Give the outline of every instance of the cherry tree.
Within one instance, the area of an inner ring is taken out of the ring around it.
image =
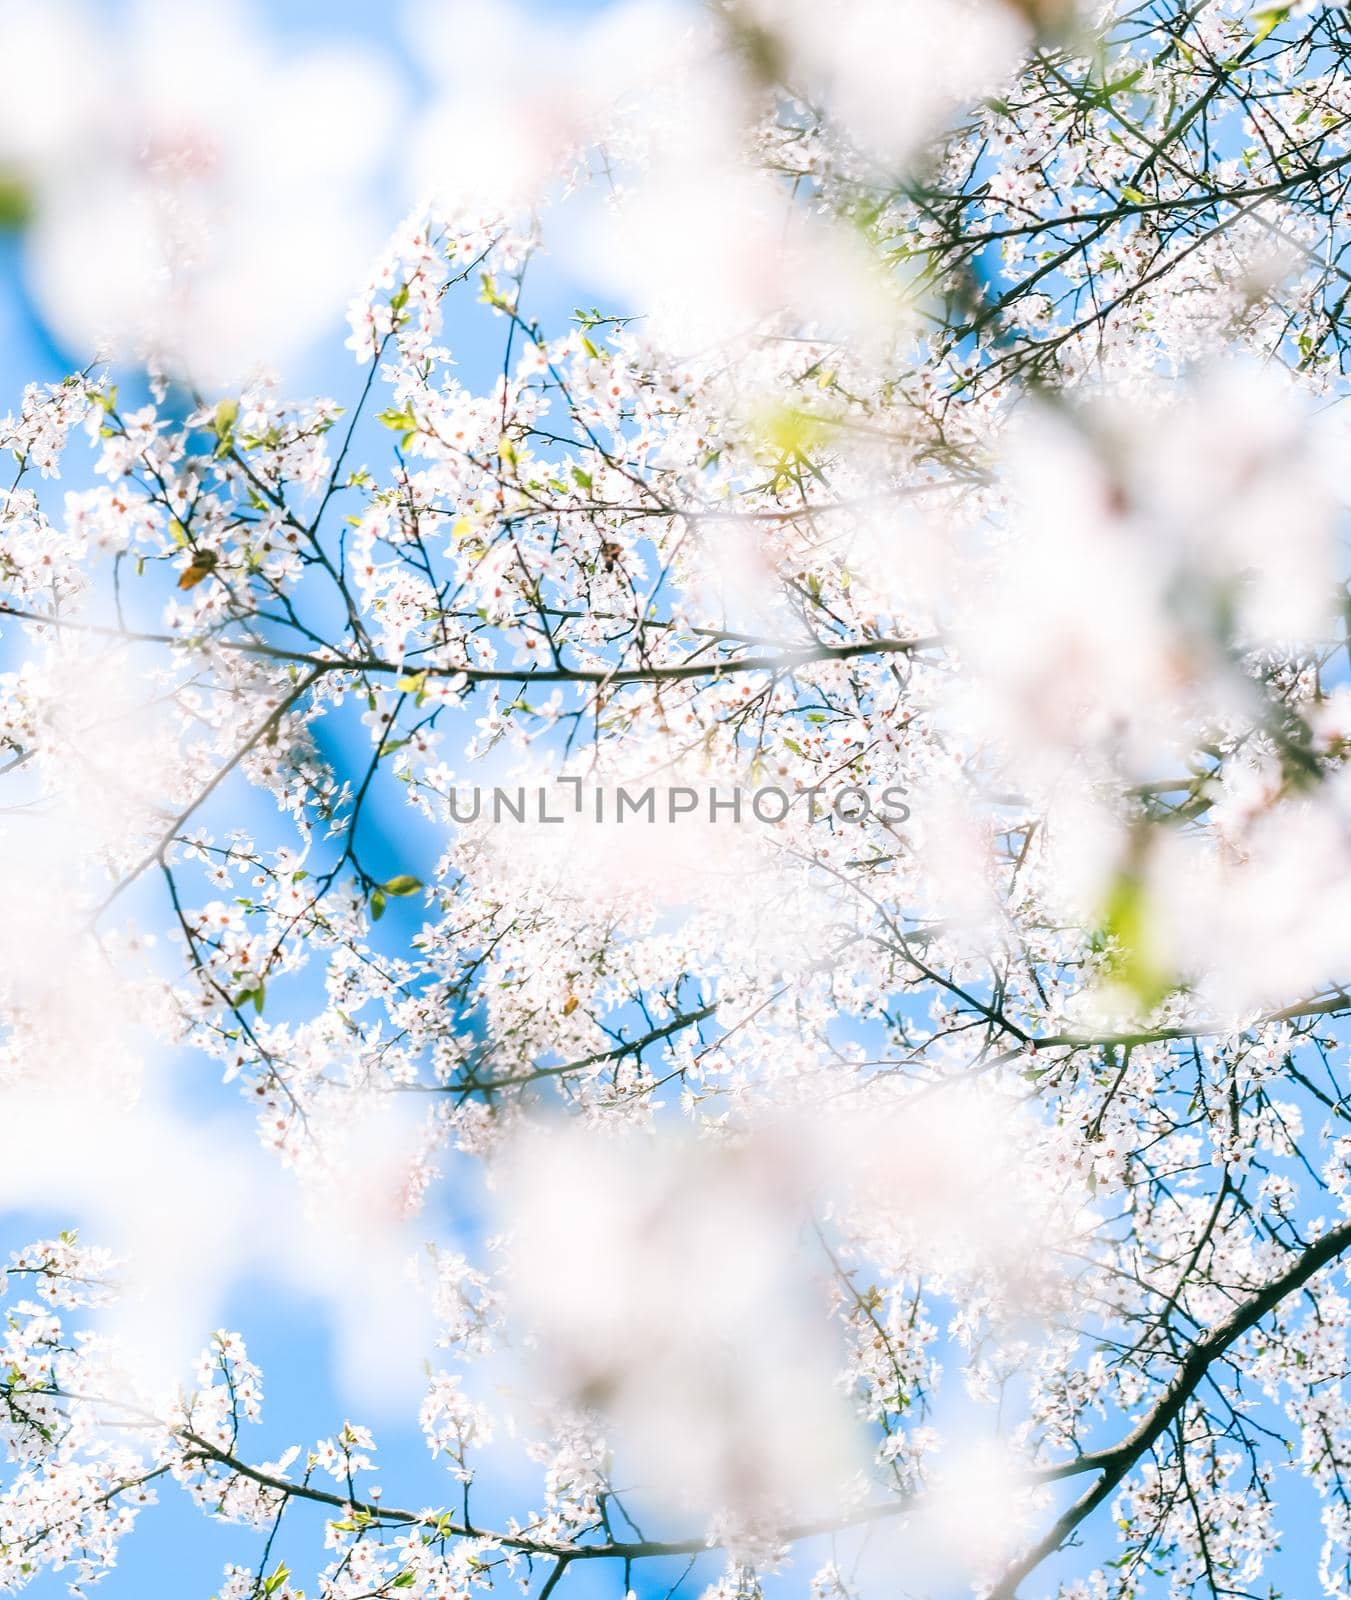
[[[0,1583],[97,1580],[170,1494],[239,1529],[220,1597],[550,1595],[561,1585],[676,1592],[1110,1597],[1351,1592],[1351,1414],[1346,1399],[1351,1152],[1343,1020],[1351,1011],[1351,659],[1344,533],[1351,33],[1341,6],[1055,0],[726,0],[702,10],[640,2],[582,25],[513,18],[509,72],[417,17],[442,85],[405,140],[423,190],[350,306],[351,393],[294,401],[267,375],[226,390],[192,297],[202,262],[171,227],[172,316],[110,316],[150,387],[93,364],[57,386],[32,385],[0,431],[13,465],[0,507],[6,875],[28,908],[0,934],[5,1165],[90,1193],[94,1124],[141,1127],[151,1037],[177,1076],[247,1102],[269,1163],[333,1231],[332,1255],[380,1255],[435,1326],[419,1420],[436,1473],[398,1486],[360,1419],[272,1456],[253,1445],[265,1382],[240,1332],[200,1329],[197,1367],[142,1360],[162,1258],[68,1231],[11,1254],[0,1372]],[[225,1235],[271,1226],[198,1145],[172,1169],[175,1201]],[[596,284],[594,304],[552,324],[531,293],[558,258]],[[499,336],[496,376],[467,382],[454,352],[471,323]],[[324,1522],[323,1569],[293,1572],[288,1540],[307,1507]],[[251,270],[226,351],[264,326]],[[156,206],[196,205],[179,161]],[[233,315],[213,267],[205,305]]]

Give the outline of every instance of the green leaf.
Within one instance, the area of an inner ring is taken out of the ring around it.
[[[235,444],[234,430],[239,411],[239,406],[236,400],[227,398],[219,401],[216,407],[213,422],[213,427],[218,439],[215,456],[219,458],[229,453]]]
[[[1255,26],[1253,44],[1259,44],[1269,36],[1273,30],[1288,18],[1290,9],[1288,6],[1269,6],[1255,12],[1252,19]]]
[[[254,987],[242,990],[234,997],[233,1006],[237,1011],[251,1001],[257,1014],[262,1014],[265,998],[265,987],[261,981]]]
[[[386,881],[383,887],[386,894],[398,897],[410,896],[418,892],[423,886],[422,881],[413,875],[407,874],[400,874]]]
[[[272,1594],[282,1587],[290,1575],[290,1571],[283,1562],[279,1562],[278,1566],[272,1574],[264,1579],[262,1587],[265,1594]]]
[[[1144,205],[1149,203],[1148,197],[1140,190],[1130,185],[1123,184],[1120,191],[1123,197],[1133,205]]]
[[[0,170],[0,231],[16,231],[23,228],[31,220],[33,209],[32,193],[28,185],[18,173],[8,170]]]
[[[761,444],[782,458],[792,461],[799,461],[822,442],[827,426],[825,420],[789,406],[771,408],[758,421],[757,433]]]
[[[1164,967],[1157,955],[1153,912],[1143,880],[1137,872],[1126,870],[1119,872],[1108,893],[1101,928],[1101,942],[1109,947],[1108,974],[1130,991],[1146,1011],[1152,1010],[1176,985],[1173,976]]]
[[[1099,99],[1105,104],[1110,104],[1110,100],[1116,93],[1133,88],[1144,75],[1144,68],[1137,68],[1114,81],[1104,84]]]
[[[379,888],[374,888],[370,896],[370,908],[373,921],[379,921],[383,915],[387,904],[387,898],[385,892]]]

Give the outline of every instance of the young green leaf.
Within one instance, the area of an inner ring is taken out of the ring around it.
[[[407,874],[401,874],[393,877],[385,882],[383,886],[385,893],[392,896],[401,897],[409,896],[414,894],[423,887],[422,881],[413,875]]]

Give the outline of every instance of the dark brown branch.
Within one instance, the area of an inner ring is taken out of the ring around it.
[[[1350,1220],[1333,1229],[1302,1251],[1285,1272],[1273,1279],[1190,1349],[1162,1397],[1127,1436],[1111,1448],[1087,1454],[1038,1474],[1043,1481],[1100,1471],[1101,1477],[1059,1517],[1047,1533],[1009,1568],[991,1594],[989,1600],[1015,1600],[1018,1586],[1073,1533],[1076,1528],[1113,1493],[1133,1467],[1167,1432],[1208,1374],[1210,1367],[1277,1305],[1351,1246]]]

